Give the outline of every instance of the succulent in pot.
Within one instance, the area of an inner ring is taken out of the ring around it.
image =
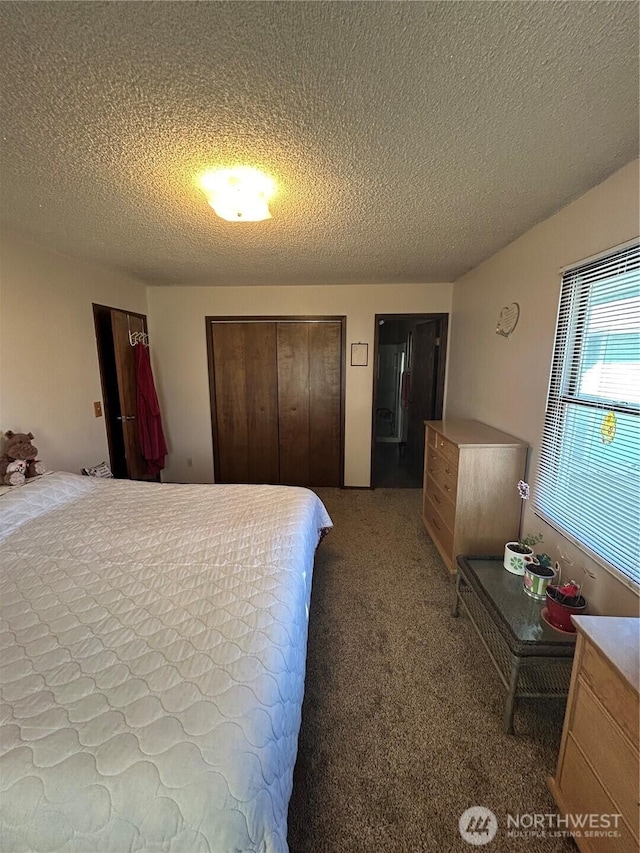
[[[525,568],[523,582],[523,589],[525,593],[531,597],[540,601],[544,601],[547,587],[555,581],[558,574],[557,570],[552,566],[551,559],[547,554],[536,554],[535,557],[525,556]]]

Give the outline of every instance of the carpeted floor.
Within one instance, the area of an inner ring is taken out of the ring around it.
[[[289,821],[290,853],[388,853],[399,851],[461,851],[474,849],[458,835],[458,818],[468,806],[484,805],[496,813],[499,825],[496,837],[484,850],[573,851],[573,842],[561,839],[517,839],[506,836],[506,814],[557,812],[544,780],[554,770],[564,711],[562,703],[531,700],[519,704],[515,718],[516,736],[505,735],[501,729],[505,692],[467,617],[452,618],[453,584],[420,520],[421,491],[381,489],[372,491],[318,489],[336,526],[318,550],[312,595],[305,702]]]

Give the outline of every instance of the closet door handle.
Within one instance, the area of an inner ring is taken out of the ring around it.
[[[124,415],[126,416],[117,416],[116,420],[123,421],[131,421],[135,420],[135,416],[129,415],[130,416]]]

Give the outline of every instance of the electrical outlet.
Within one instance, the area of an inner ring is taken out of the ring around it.
[[[193,458],[191,457],[187,457],[186,462],[187,468],[192,468],[193,466]]]
[[[95,417],[98,418],[102,417],[102,405],[100,401],[98,401],[93,403]]]

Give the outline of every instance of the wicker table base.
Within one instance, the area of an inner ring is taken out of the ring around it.
[[[459,556],[453,616],[458,616],[460,605],[469,617],[490,657],[503,684],[508,691],[503,720],[505,733],[513,733],[513,717],[517,698],[565,698],[568,693],[575,642],[574,638],[554,631],[540,617],[543,603],[524,595],[521,578],[504,571],[501,558]]]

